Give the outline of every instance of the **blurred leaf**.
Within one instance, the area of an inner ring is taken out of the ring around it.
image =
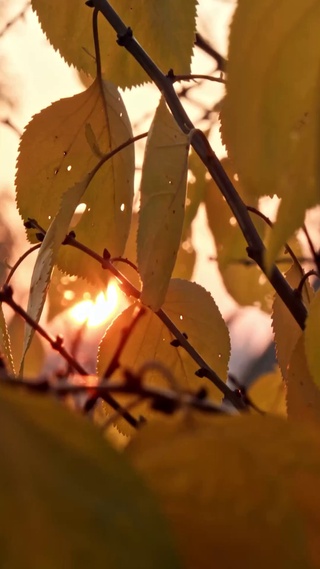
[[[84,569],[88,567],[117,569],[134,568],[176,568],[180,566],[171,544],[167,529],[150,494],[123,456],[115,452],[89,423],[79,416],[73,415],[56,402],[43,395],[31,396],[27,392],[1,388],[0,395],[0,448],[1,452],[0,495],[1,504],[0,523],[0,565],[12,569],[55,569],[59,567]]]
[[[171,67],[177,75],[190,73],[190,65],[194,40],[196,10],[197,0],[177,0],[173,3],[169,0],[164,0],[160,3],[156,0],[142,0],[138,2],[115,0],[112,6],[122,19],[133,31],[135,36],[161,70],[166,74]],[[32,0],[32,6],[39,18],[41,26],[54,48],[59,50],[66,62],[94,76],[96,75],[95,54],[92,32],[92,11],[80,0],[70,0],[61,4],[58,11],[55,0]],[[99,39],[103,70],[108,78],[122,88],[137,85],[149,79],[144,70],[124,48],[120,49],[116,42],[115,32],[100,14],[99,19],[100,34]],[[179,41],[177,41],[177,29],[179,29]]]
[[[127,259],[137,267],[137,243],[138,227],[139,217],[138,212],[134,212],[132,216],[130,229],[123,257]],[[123,262],[116,262],[115,264],[122,274],[124,274],[137,289],[141,291],[141,280],[138,272],[134,268],[127,264]]]
[[[130,226],[133,192],[134,160],[133,144],[124,149],[103,165],[94,177],[83,199],[78,184],[85,184],[86,177],[97,165],[100,160],[93,151],[88,140],[87,133],[89,124],[102,153],[108,153],[132,137],[132,132],[127,113],[119,93],[111,83],[103,82],[103,95],[96,80],[87,90],[72,97],[60,100],[33,117],[21,139],[16,178],[18,208],[23,219],[35,218],[41,226],[47,229],[61,207],[63,196],[69,194],[68,200],[73,201],[73,187],[79,189],[78,199],[82,199],[87,206],[76,228],[77,238],[95,251],[104,247],[108,248],[113,256],[122,254],[124,249]],[[93,282],[102,284],[106,278],[105,273],[94,259],[85,256],[82,252],[70,247],[62,247],[59,252],[58,264],[63,271],[84,277]],[[35,231],[29,229],[28,238],[33,241]]]
[[[310,373],[319,390],[320,388],[320,341],[319,330],[320,308],[320,291],[318,290],[310,304],[309,311],[306,322],[305,335],[305,352]]]
[[[42,342],[38,334],[33,334],[28,353],[24,359],[23,374],[26,377],[37,377],[43,368],[44,363],[45,353]],[[9,331],[11,342],[12,355],[15,369],[19,370],[21,366],[21,362],[23,354],[23,346],[25,330],[25,324],[21,317],[17,314],[14,314],[9,324]]]
[[[287,415],[286,404],[286,391],[285,384],[281,376],[279,367],[278,366],[271,372],[260,376],[251,384],[248,390],[248,396],[258,409],[266,413],[270,413],[276,415],[285,416]]]
[[[8,372],[15,375],[15,368],[13,360],[11,345],[10,336],[8,330],[7,324],[3,312],[2,303],[0,303],[0,346],[1,356],[4,356],[6,365],[8,366]]]
[[[189,145],[188,136],[180,130],[166,105],[165,100],[161,99],[149,132],[142,171],[141,188],[141,199],[137,245],[138,266],[143,284],[141,301],[154,310],[158,310],[163,303],[172,273],[180,244],[182,233],[186,195],[187,173],[187,164]]]
[[[310,421],[320,421],[320,393],[319,389],[315,384],[308,367],[305,350],[305,334],[301,334],[292,352],[290,362],[288,367],[286,379],[287,395],[287,410],[289,419],[299,420],[303,423]]]
[[[158,422],[146,426],[127,448],[127,455],[159,499],[163,509],[171,523],[177,546],[183,558],[185,569],[205,569],[216,567],[227,569],[239,566],[239,558],[241,567],[267,569],[303,569],[320,567],[319,537],[320,517],[320,461],[319,430],[275,417],[256,416],[197,418],[189,414],[181,421],[174,420]]]
[[[225,199],[212,179],[207,184],[205,203],[209,227],[213,235],[216,245],[218,266],[222,276],[224,284],[229,294],[241,305],[254,305],[268,313],[271,312],[274,290],[267,278],[256,264],[248,258],[247,249],[247,243]],[[228,158],[221,162],[240,196],[246,204],[258,209],[258,198],[248,196],[242,183],[238,181],[232,165]],[[271,228],[256,214],[250,213],[252,220],[261,238],[265,240]],[[279,263],[279,269],[283,272],[287,270],[292,263],[291,257],[283,251],[278,256],[286,262]],[[300,253],[298,241],[293,239],[290,243],[296,254]]]
[[[169,317],[180,330],[186,334],[191,344],[223,380],[227,380],[227,371],[230,352],[230,343],[228,330],[216,305],[210,294],[197,284],[186,281],[173,279],[170,283],[163,309]],[[159,362],[172,373],[178,386],[187,389],[196,389],[204,385],[216,401],[221,401],[222,393],[210,382],[206,379],[200,380],[194,375],[199,366],[193,360],[182,347],[174,347],[170,343],[174,338],[170,331],[151,310],[147,309],[147,313],[139,320],[120,357],[120,363],[123,368],[137,373],[141,366],[147,362]],[[103,374],[112,359],[120,340],[123,329],[129,325],[132,319],[136,302],[112,322],[101,342],[99,349],[97,370],[99,375]],[[168,380],[156,369],[147,373],[147,381],[160,386],[168,387]],[[150,415],[150,410],[146,403],[135,407],[136,413]],[[130,428],[124,421],[119,419],[118,424],[122,432],[131,434]],[[133,398],[121,398],[123,405]]]
[[[272,317],[272,325],[274,333],[277,358],[278,362],[283,378],[286,379],[289,364],[293,350],[296,345],[299,338],[302,334],[302,330],[278,294],[276,293],[274,299]],[[290,286],[295,290],[299,285],[304,273],[300,265],[295,262],[287,272],[285,276]],[[314,295],[312,288],[307,280],[303,286],[302,297],[304,304],[308,307]]]
[[[204,199],[207,185],[207,178],[206,180],[207,169],[193,149],[190,150],[188,167],[191,172],[191,179],[188,180],[186,205],[185,210],[184,222],[183,226],[182,239],[185,240],[191,225],[198,211],[200,204]],[[205,132],[206,136],[209,132]]]
[[[95,286],[84,279],[78,277],[66,275],[56,267],[55,267],[51,276],[47,299],[48,297],[48,307],[47,320],[50,321],[65,310],[71,308],[74,304],[83,300],[89,296],[89,298],[96,296],[101,289],[99,286]]]
[[[172,275],[172,278],[175,278],[187,280],[191,280],[194,270],[196,259],[196,252],[193,246],[191,237],[190,236],[191,231],[188,231],[186,238],[181,244],[178,252],[174,268]]]
[[[281,0],[276,4],[270,0],[262,0],[254,3],[250,0],[242,0],[238,5],[231,25],[228,64],[227,94],[222,106],[221,120],[223,140],[247,191],[256,196],[277,194],[282,199],[276,224],[268,239],[267,263],[271,265],[284,243],[303,222],[305,211],[319,202],[319,169],[318,165],[319,145],[318,123],[319,119],[319,40],[320,8],[318,0],[292,0],[289,7],[287,0]]]

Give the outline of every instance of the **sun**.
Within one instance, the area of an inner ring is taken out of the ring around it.
[[[86,323],[87,326],[92,328],[97,327],[109,320],[116,311],[119,305],[119,289],[115,283],[110,283],[105,292],[100,292],[94,300],[90,299],[81,301],[74,305],[70,310],[70,316],[76,323],[81,324]]]

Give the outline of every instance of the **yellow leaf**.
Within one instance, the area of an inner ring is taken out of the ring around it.
[[[319,533],[320,529],[320,456],[319,431],[303,425],[296,425],[276,417],[244,416],[235,418],[225,417],[197,420],[188,414],[184,421],[156,422],[143,429],[126,449],[133,464],[154,492],[171,523],[177,546],[183,558],[185,569],[206,569],[215,567],[226,569],[238,567],[269,569],[315,569],[320,567]]]
[[[167,528],[151,496],[126,459],[111,448],[88,421],[67,411],[59,403],[44,395],[33,396],[16,388],[2,387],[0,393],[0,446],[1,458],[0,485],[0,534],[1,542],[0,555],[2,567],[13,569],[35,569],[78,568],[90,566],[95,568],[128,569],[133,567],[133,560],[138,560],[139,569],[164,568],[176,569],[180,566],[172,546]]]
[[[106,154],[128,140],[132,135],[129,119],[119,93],[111,83],[103,82],[103,94],[96,80],[87,90],[73,97],[60,100],[33,117],[22,137],[17,165],[17,173],[16,180],[18,209],[23,219],[34,218],[46,230],[59,210],[63,195],[69,190],[69,200],[76,199],[72,194],[72,188],[78,184],[85,184],[86,177],[94,170],[100,159],[93,150],[87,135],[89,124],[102,153]],[[93,249],[100,250],[102,246],[107,247],[113,256],[122,255],[130,226],[133,193],[134,155],[133,145],[130,145],[105,163],[95,175],[84,197],[81,197],[86,208],[76,228],[77,238]],[[106,275],[94,260],[87,257],[84,262],[83,253],[65,246],[59,253],[58,264],[63,271],[79,275],[97,283],[105,281]],[[28,236],[31,240],[35,230],[29,230]]]
[[[26,377],[37,377],[43,368],[45,357],[45,351],[41,340],[39,334],[33,334],[28,352],[23,363],[23,372]],[[21,317],[15,313],[9,324],[9,330],[11,341],[12,356],[15,368],[21,373],[21,362],[23,355],[23,346],[25,330],[25,323]]]
[[[169,317],[180,330],[186,334],[190,343],[223,380],[227,380],[227,370],[230,351],[230,343],[228,330],[214,301],[208,292],[197,284],[173,278],[170,283],[163,309]],[[121,366],[137,373],[142,365],[151,361],[159,362],[172,373],[179,387],[196,390],[203,385],[207,387],[211,396],[217,401],[221,401],[222,395],[212,383],[205,379],[201,380],[194,375],[199,366],[192,359],[182,347],[174,347],[170,343],[174,338],[170,331],[151,310],[147,309],[147,313],[139,320],[122,353],[120,359]],[[107,368],[119,344],[122,332],[131,322],[136,304],[127,309],[110,325],[99,347],[98,362],[98,374],[101,376]],[[168,387],[168,381],[155,369],[147,373],[147,380],[157,385]],[[122,432],[128,433],[132,432],[122,419],[118,423]],[[138,413],[151,414],[148,405],[136,407]],[[123,398],[122,402],[129,400]]]
[[[296,345],[298,340],[302,333],[301,329],[279,295],[275,294],[272,317],[272,325],[274,333],[276,348],[277,359],[283,378],[286,380],[287,370],[293,350]],[[286,279],[292,288],[296,289],[299,285],[304,273],[300,265],[295,262],[286,273]],[[302,297],[304,304],[308,307],[314,295],[312,288],[307,280],[303,286]]]
[[[320,392],[313,379],[309,371],[306,355],[305,344],[305,334],[302,334],[299,339],[292,353],[287,372],[286,382],[287,392],[287,407],[288,417],[305,423],[308,421],[320,421]]]
[[[309,311],[306,322],[305,337],[305,347],[308,366],[313,379],[318,388],[320,388],[320,344],[319,329],[320,307],[320,291],[317,292],[309,307]]]
[[[254,3],[249,0],[240,0],[231,26],[228,71],[227,92],[222,111],[222,134],[230,156],[248,192],[255,196],[278,194],[282,199],[278,219],[269,241],[266,259],[269,265],[273,262],[281,246],[302,223],[306,209],[319,202],[318,136],[319,106],[319,40],[320,8],[318,0],[292,0],[289,5],[287,0],[262,0]]]
[[[286,403],[286,393],[285,384],[281,376],[280,370],[277,366],[276,369],[271,372],[258,377],[248,389],[248,396],[257,408],[263,412],[283,416],[287,416]]]
[[[274,290],[267,278],[256,264],[248,258],[246,241],[228,205],[214,181],[210,180],[207,184],[205,196],[205,204],[209,227],[215,241],[218,266],[225,286],[229,294],[241,305],[255,305],[269,314],[271,310]],[[259,209],[258,198],[250,196],[241,182],[235,178],[235,171],[229,159],[223,159],[222,163],[237,191],[247,205]],[[250,213],[252,220],[261,238],[265,240],[270,227],[256,214]],[[285,271],[291,264],[291,257],[282,251],[278,256],[281,261],[278,265],[281,271]],[[299,249],[296,239],[291,245],[298,255]]]
[[[196,10],[197,0],[162,0],[160,4],[157,0],[135,0],[134,2],[126,0],[114,0],[112,7],[133,31],[135,36],[163,72],[167,73],[171,67],[177,75],[190,73],[190,64],[194,40]],[[66,61],[87,73],[95,77],[95,53],[92,32],[92,10],[81,0],[69,0],[60,4],[58,10],[55,0],[32,0],[32,6],[39,18],[41,26],[54,48],[59,50]],[[99,40],[103,70],[108,78],[121,87],[131,87],[146,81],[148,76],[127,50],[116,43],[116,34],[104,17],[99,14]],[[177,41],[177,28],[179,32],[179,41]]]
[[[0,344],[1,356],[5,356],[5,362],[8,367],[9,373],[15,374],[15,369],[12,354],[10,336],[8,330],[7,324],[3,312],[2,303],[0,303]]]
[[[184,217],[187,177],[187,164],[189,144],[187,135],[180,130],[167,107],[165,101],[161,99],[152,124],[148,137],[142,172],[141,189],[141,201],[137,245],[137,253],[139,270],[143,284],[141,301],[154,310],[158,310],[163,303],[175,263],[181,239]]]

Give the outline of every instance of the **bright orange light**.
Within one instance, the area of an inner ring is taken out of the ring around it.
[[[110,283],[105,293],[100,291],[95,300],[84,300],[73,306],[70,310],[70,316],[79,324],[86,323],[88,327],[97,327],[107,321],[115,311],[119,303],[118,292],[117,286],[113,283]]]

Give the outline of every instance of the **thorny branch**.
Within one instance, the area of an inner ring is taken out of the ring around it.
[[[4,302],[14,310],[14,312],[18,314],[36,331],[50,344],[51,348],[59,353],[69,365],[73,369],[82,376],[89,376],[88,372],[81,365],[63,346],[63,339],[61,336],[53,337],[38,323],[34,321],[24,309],[13,300],[13,292],[10,286],[5,285],[0,292],[0,303]],[[137,428],[138,422],[132,415],[125,410],[123,410],[121,406],[110,394],[106,394],[108,403],[117,413],[125,418],[131,426]]]
[[[177,340],[179,346],[183,347],[192,358],[199,366],[202,376],[210,380],[223,394],[227,400],[231,402],[236,409],[245,409],[247,405],[245,401],[236,393],[228,387],[225,383],[207,363],[189,342],[185,336],[168,316],[162,308],[155,313],[158,317]],[[63,243],[65,245],[70,245],[80,250],[94,259],[105,269],[109,271],[117,280],[120,290],[128,297],[132,297],[139,300],[140,296],[140,291],[133,286],[132,283],[112,264],[110,253],[105,249],[102,256],[92,250],[78,241],[77,240],[72,230],[66,237]],[[38,231],[37,235],[41,240],[45,235],[45,230],[34,220],[30,219],[25,223],[29,227],[33,227]]]
[[[274,264],[269,274],[265,271],[264,260],[265,247],[250,217],[245,205],[228,177],[215,153],[209,143],[203,132],[196,128],[185,111],[173,87],[172,80],[159,69],[154,62],[135,39],[132,30],[128,28],[107,0],[89,0],[88,5],[98,9],[117,33],[117,41],[120,46],[125,48],[136,60],[162,93],[177,123],[183,132],[189,134],[191,144],[221,191],[236,219],[248,244],[247,251],[250,258],[254,260],[264,273],[280,297],[286,305],[301,328],[304,329],[307,313],[306,308],[301,300],[295,294],[279,270]]]
[[[151,401],[151,407],[158,410],[169,414],[183,407],[189,407],[203,411],[210,414],[214,414],[227,413],[232,415],[233,411],[223,405],[216,404],[206,399],[202,389],[197,394],[186,390],[176,392],[172,390],[161,389],[144,383],[139,376],[131,376],[124,381],[120,380],[105,380],[95,385],[87,385],[83,383],[78,384],[74,383],[52,383],[48,378],[37,378],[28,380],[9,376],[1,368],[0,373],[0,384],[7,385],[13,388],[23,388],[29,391],[37,393],[45,393],[62,398],[69,395],[75,396],[82,393],[86,393],[90,396],[93,388],[96,391],[99,397],[105,400],[113,394],[126,394],[137,395],[143,399],[147,399]]]

